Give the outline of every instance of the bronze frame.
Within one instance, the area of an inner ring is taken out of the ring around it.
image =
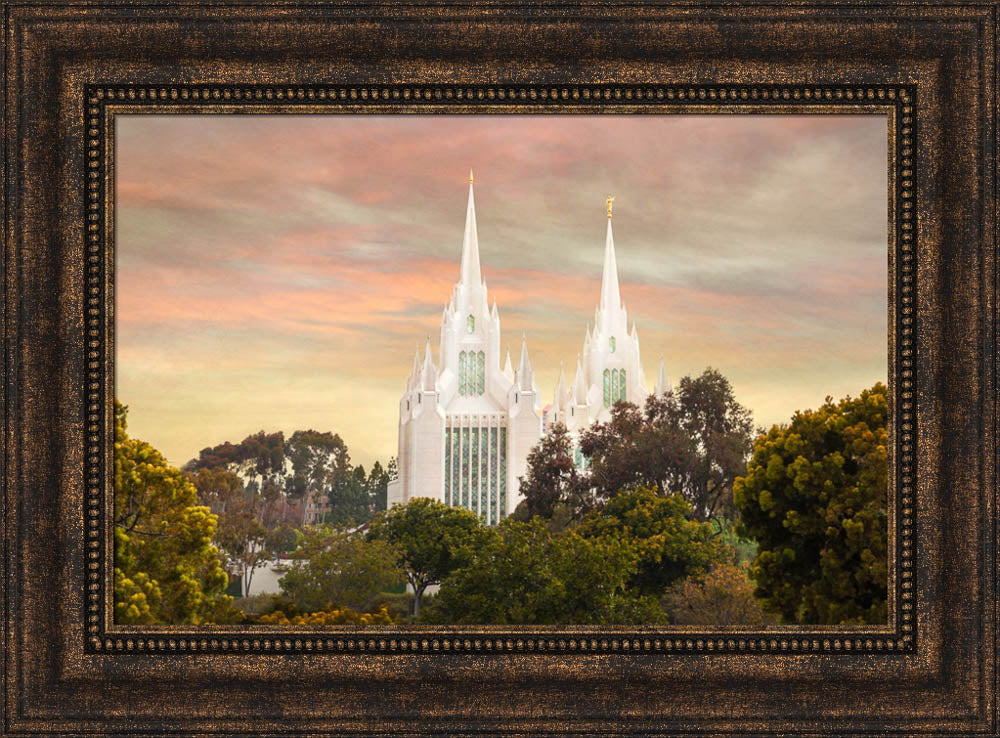
[[[4,479],[4,733],[155,732],[260,733],[724,732],[998,734],[998,612],[996,433],[997,81],[998,1],[948,5],[598,5],[528,2],[502,8],[487,0],[444,6],[427,3],[198,5],[30,4],[5,0]],[[226,112],[251,108],[259,112],[314,108],[332,112],[693,112],[878,110],[890,116],[890,345],[894,459],[890,625],[886,627],[793,629],[503,628],[347,630],[127,628],[108,622],[107,527],[112,290],[112,115],[157,109]]]

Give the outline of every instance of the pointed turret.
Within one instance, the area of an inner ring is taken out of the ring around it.
[[[533,370],[529,360],[525,333],[522,336],[522,348],[517,375],[516,375],[522,391],[529,391],[533,389]]]
[[[428,337],[426,344],[425,351],[425,355],[420,377],[421,383],[421,388],[426,391],[434,391],[437,372],[432,360],[430,341]]]
[[[565,410],[566,390],[565,386],[564,369],[563,363],[560,361],[560,371],[554,392],[553,407],[557,414]]]
[[[576,374],[573,387],[573,399],[576,405],[587,405],[587,391],[582,363],[580,355],[578,353],[577,361]]]
[[[514,372],[512,366],[510,351],[509,346],[507,347],[505,364],[503,368],[503,374],[508,380],[513,381],[514,379]]]
[[[655,393],[658,397],[662,395],[672,391],[666,372],[663,358],[661,354],[660,360],[658,377],[655,389]]]
[[[419,345],[415,349],[414,359],[410,374],[407,380],[407,390],[412,389],[415,387],[420,375],[420,364]]]
[[[482,283],[475,209],[472,173],[470,169],[468,200],[461,263],[461,284],[470,289],[477,287]]]

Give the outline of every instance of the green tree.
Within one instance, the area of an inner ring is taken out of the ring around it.
[[[526,461],[528,473],[520,479],[520,492],[524,499],[517,512],[519,519],[527,519],[535,515],[551,519],[558,504],[576,500],[577,495],[585,486],[575,465],[572,453],[573,440],[564,423],[556,423],[529,453]],[[583,503],[576,507],[584,508]]]
[[[731,492],[733,479],[744,470],[753,439],[753,424],[750,412],[736,401],[729,381],[716,370],[710,368],[697,378],[683,377],[676,391],[660,396],[650,395],[643,410],[629,403],[616,403],[608,423],[596,423],[581,435],[580,448],[590,461],[589,485],[600,499],[610,499],[621,490],[644,486],[680,493],[691,502],[694,515],[699,521],[731,512]]]
[[[369,507],[375,512],[384,511],[387,507],[387,490],[390,479],[390,475],[388,470],[382,467],[379,461],[375,461],[368,475],[367,482],[367,492],[369,500]]]
[[[219,552],[212,543],[218,518],[199,502],[196,488],[179,469],[168,466],[162,455],[150,445],[127,435],[127,407],[115,401],[115,571],[115,617],[117,622],[135,624],[197,624],[228,615],[232,599],[223,594],[228,581]]]
[[[372,607],[381,593],[399,583],[403,578],[403,573],[397,564],[397,550],[383,540],[367,540],[364,536],[326,525],[308,527],[304,530],[302,543],[292,556],[292,565],[279,582],[283,592],[303,611],[317,611],[334,607],[345,607],[362,612]]]
[[[219,514],[219,520],[215,540],[227,557],[230,572],[241,577],[242,593],[244,597],[249,595],[253,577],[256,569],[265,565],[275,555],[264,546],[269,530],[258,520],[252,503],[241,501],[237,503],[230,503],[225,512]]]
[[[887,389],[879,382],[856,398],[847,397],[835,403],[829,396],[819,409],[795,413],[789,426],[775,426],[757,439],[746,477],[735,480],[734,497],[742,519],[737,532],[758,541],[760,549],[749,572],[767,609],[781,614],[785,621],[812,624],[885,623],[887,618]]]
[[[491,531],[483,525],[480,517],[471,511],[449,506],[429,498],[416,498],[404,505],[398,505],[378,514],[368,531],[369,540],[387,542],[397,548],[397,561],[414,592],[413,615],[419,616],[422,597],[428,586],[440,584],[442,580],[458,568],[472,560],[475,552],[491,535]]]
[[[691,520],[691,504],[679,494],[661,495],[655,489],[639,487],[613,496],[602,509],[593,511],[584,518],[577,530],[582,537],[589,538],[614,536],[633,542],[637,553],[637,568],[628,581],[629,587],[644,595],[659,596],[670,585],[686,577],[704,572],[711,565],[732,556],[716,537],[711,524]]]
[[[760,602],[753,595],[754,587],[745,566],[728,563],[715,565],[706,572],[691,576],[669,587],[661,599],[661,604],[671,623],[685,625],[754,625],[773,624],[776,618],[765,613]]]
[[[426,619],[432,622],[507,624],[583,624],[655,622],[664,618],[656,599],[633,596],[627,592],[627,580],[635,572],[638,557],[634,546],[617,536],[585,538],[572,531],[554,535],[539,516],[527,522],[506,519],[476,552],[474,558],[443,581],[440,592],[426,612]]]

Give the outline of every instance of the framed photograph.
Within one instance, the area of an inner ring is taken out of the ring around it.
[[[860,734],[999,735],[996,365],[997,3],[934,6],[467,4],[33,5],[5,2],[4,734]]]

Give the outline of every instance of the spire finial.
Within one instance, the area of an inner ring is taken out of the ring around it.
[[[469,178],[469,183],[471,186],[474,182],[473,171],[470,167]]]
[[[615,198],[611,196],[608,196],[606,201],[607,207],[607,215],[608,219],[612,219],[612,213],[613,203]]]

